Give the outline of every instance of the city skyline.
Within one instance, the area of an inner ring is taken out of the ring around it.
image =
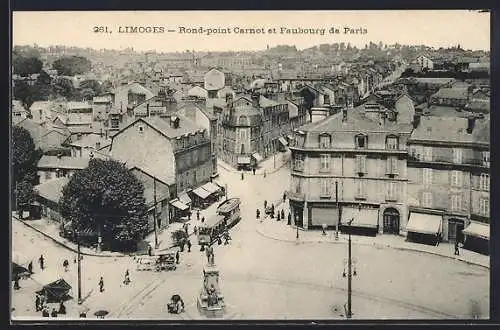
[[[256,12],[247,11],[243,13],[214,11],[209,14],[197,11],[189,12],[80,12],[76,20],[72,12],[13,12],[13,45],[29,45],[36,44],[41,47],[60,45],[71,47],[120,50],[132,47],[135,51],[180,52],[191,50],[200,52],[213,51],[257,51],[280,45],[294,45],[300,50],[323,44],[344,43],[361,48],[370,42],[381,42],[385,44],[424,45],[434,48],[447,48],[459,45],[464,49],[490,51],[490,14],[464,10],[437,10],[395,11],[312,11],[302,12],[294,11]],[[133,27],[146,27],[152,33],[128,33]],[[93,32],[95,28],[103,26],[113,33]],[[206,28],[199,34],[199,27]],[[270,29],[274,29],[274,33],[269,33]]]

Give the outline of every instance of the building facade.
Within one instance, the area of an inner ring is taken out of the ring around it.
[[[464,241],[463,231],[472,223],[489,227],[490,217],[490,190],[489,167],[490,163],[489,136],[489,118],[422,117],[408,142],[409,151],[408,172],[408,203],[410,212],[415,215],[417,221],[420,214],[433,215],[438,225],[443,241]]]
[[[347,109],[320,122],[307,124],[296,130],[290,147],[292,160],[292,164],[290,189],[288,193],[293,221],[298,226],[306,229],[323,225],[344,228],[349,220],[354,219],[352,227],[366,229],[374,233],[382,233],[399,234],[406,224],[407,212],[405,199],[407,179],[406,166],[407,156],[406,143],[411,133],[412,126],[407,122],[389,121],[390,116],[381,111],[375,115],[369,113],[362,105],[352,109]]]

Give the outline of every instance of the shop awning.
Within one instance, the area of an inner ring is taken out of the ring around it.
[[[218,186],[211,182],[209,182],[202,186],[203,189],[207,191],[211,194],[218,192],[220,188]]]
[[[353,220],[351,226],[355,227],[376,228],[378,224],[378,209],[370,209],[362,208],[360,209],[356,208],[344,207],[341,209],[342,217],[342,225],[347,226],[349,221]]]
[[[194,190],[193,189],[193,193],[200,197],[200,198],[205,199],[212,194],[201,187],[199,187]]]
[[[250,157],[246,156],[240,156],[239,158],[238,156],[237,163],[243,165],[250,164]]]
[[[287,146],[288,144],[288,143],[283,137],[279,137],[278,139],[280,143],[284,146]]]
[[[178,209],[182,211],[187,210],[189,207],[185,204],[180,201],[180,200],[177,199],[170,202],[172,206],[173,206]]]
[[[479,223],[475,222],[471,222],[469,226],[462,231],[465,235],[468,235],[477,237],[488,240],[490,239],[490,226],[487,224]]]
[[[259,153],[256,153],[252,154],[252,156],[257,162],[261,162],[263,159],[263,158]]]
[[[418,233],[435,235],[441,231],[442,216],[412,212],[409,219],[406,229],[409,232],[414,232]]]
[[[180,194],[179,193],[178,198],[183,204],[190,205],[192,202],[191,198],[189,197],[187,193],[184,193],[186,192]]]

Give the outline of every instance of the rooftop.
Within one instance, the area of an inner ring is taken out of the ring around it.
[[[165,136],[170,139],[171,139],[197,131],[205,129],[197,125],[191,121],[187,118],[181,115],[176,116],[180,119],[178,128],[173,128],[170,124],[169,119],[163,119],[159,117],[150,117],[139,119],[142,120],[152,127],[159,131]]]
[[[53,179],[36,186],[34,188],[38,195],[48,200],[53,202],[58,203],[62,197],[62,191],[65,185],[69,182],[68,178],[63,177],[61,178]]]
[[[488,116],[483,119],[476,119],[472,134],[467,133],[468,119],[466,118],[452,117],[422,117],[419,125],[413,132],[411,136],[412,140],[434,141],[445,142],[478,143],[485,143],[489,144],[490,136],[490,120]]]
[[[63,156],[59,157],[57,156],[53,156],[43,155],[41,159],[38,162],[37,167],[41,169],[83,169],[87,167],[90,159],[83,157],[75,157]]]
[[[454,87],[452,88],[442,88],[440,89],[434,94],[430,97],[442,98],[451,99],[467,99],[468,97],[468,88],[466,87]]]

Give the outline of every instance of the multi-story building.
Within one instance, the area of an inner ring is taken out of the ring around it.
[[[430,233],[435,235],[439,232],[445,241],[464,241],[463,233],[468,233],[467,227],[472,225],[469,235],[473,237],[481,236],[476,228],[482,228],[482,233],[489,233],[490,209],[489,191],[490,187],[489,171],[490,161],[489,136],[489,118],[427,117],[422,117],[419,121],[408,142],[409,151],[408,170],[408,202],[412,227],[417,232],[424,232],[427,226],[434,226],[436,232]],[[489,236],[482,239],[489,240]]]
[[[401,122],[386,109],[379,107],[376,111],[363,105],[350,109],[346,109],[319,122],[306,124],[295,131],[293,140],[290,147],[292,160],[290,189],[288,193],[292,216],[295,224],[306,229],[323,225],[334,226],[341,224],[341,230],[345,229],[344,225],[353,218],[352,228],[366,229],[373,233],[388,233],[399,234],[401,229],[405,227],[407,219],[407,212],[405,198],[407,179],[406,168],[407,154],[406,143],[411,133],[412,125],[408,122]]]

